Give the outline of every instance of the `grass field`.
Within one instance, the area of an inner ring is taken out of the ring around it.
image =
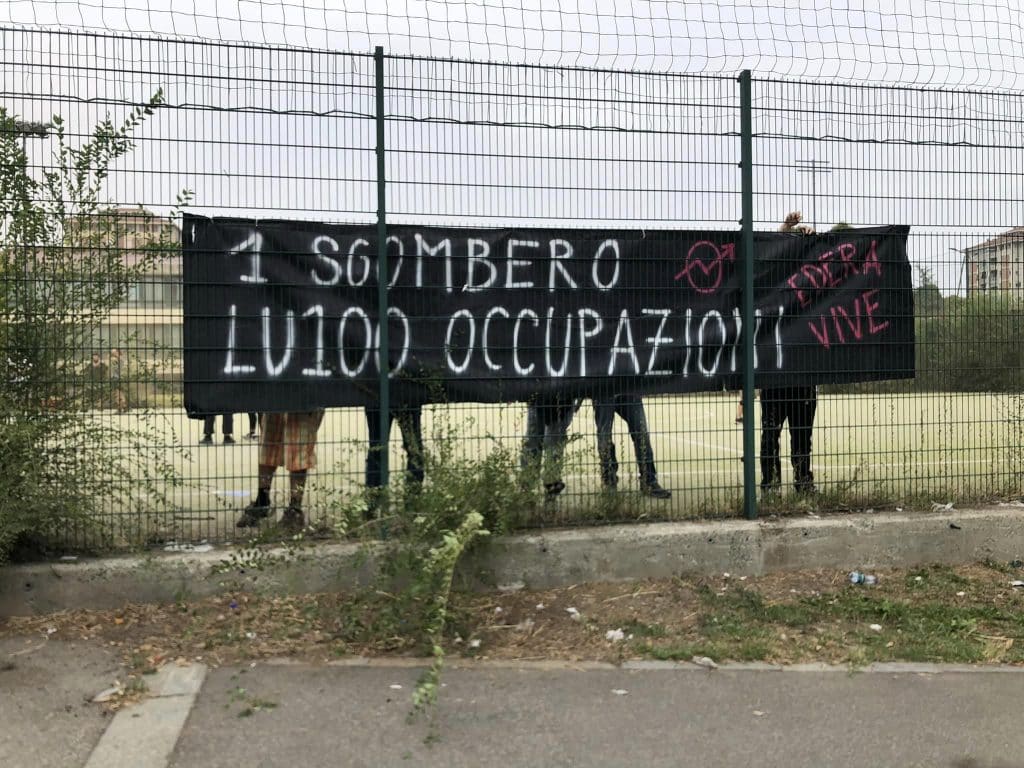
[[[813,469],[822,496],[812,503],[821,510],[878,506],[928,508],[932,502],[962,502],[1003,497],[1020,492],[1023,423],[1017,414],[1018,400],[1008,395],[943,393],[926,395],[820,395],[814,435]],[[572,426],[564,476],[568,488],[555,505],[542,505],[525,516],[527,524],[552,525],[591,520],[668,519],[737,515],[742,494],[742,427],[735,422],[736,397],[717,393],[652,398],[645,400],[660,480],[674,495],[669,501],[656,501],[638,495],[633,451],[623,422],[616,420],[616,441],[620,462],[620,492],[613,497],[601,493],[590,402],[579,411]],[[245,414],[235,415],[235,445],[200,446],[201,422],[187,419],[183,412],[169,409],[118,415],[108,411],[96,412],[93,418],[118,421],[125,426],[142,420],[165,444],[185,484],[168,492],[172,507],[158,510],[111,510],[109,519],[125,538],[195,539],[222,540],[236,537],[233,521],[255,490],[257,443],[244,439]],[[312,476],[306,505],[313,519],[325,516],[342,499],[361,490],[366,446],[366,423],[360,409],[330,409],[319,434],[318,467]],[[424,431],[428,449],[440,439],[450,440],[455,452],[475,457],[502,446],[516,455],[524,427],[525,409],[521,406],[468,404],[425,408]],[[390,460],[393,473],[405,463],[397,428],[393,430]],[[792,486],[788,431],[782,433],[784,484]],[[769,512],[791,507],[796,499],[787,493]],[[281,478],[275,486],[281,504],[286,483]]]

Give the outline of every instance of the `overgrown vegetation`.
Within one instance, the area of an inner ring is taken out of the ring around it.
[[[840,392],[1020,392],[1024,386],[1024,301],[1006,292],[978,293],[966,298],[957,296],[943,297],[928,268],[919,268],[919,286],[914,290],[916,338],[916,378],[911,381],[871,382],[859,384],[829,386],[825,390]]]
[[[334,533],[363,540],[366,558],[373,558],[376,575],[371,584],[336,601],[333,636],[341,643],[337,650],[371,648],[384,652],[403,652],[432,657],[432,662],[413,691],[412,714],[421,712],[437,700],[450,629],[450,604],[457,565],[461,557],[481,538],[511,531],[525,514],[544,502],[535,468],[520,469],[519,456],[494,439],[490,451],[468,451],[462,428],[442,419],[423,445],[416,448],[415,460],[425,468],[423,485],[403,476],[400,468],[392,468],[390,487],[348,497],[337,497],[330,517],[334,522]],[[302,555],[309,538],[323,531],[307,529],[304,536],[284,538],[284,549],[269,551],[264,544],[279,547],[283,538],[272,528],[259,532],[251,545],[228,556],[214,571],[222,577],[276,567]],[[292,624],[300,635],[314,620],[305,615]]]
[[[505,660],[582,659],[618,661],[643,657],[687,661],[703,655],[719,663],[749,660],[789,663],[815,661],[856,666],[878,661],[903,661],[1024,664],[1024,588],[1012,586],[1024,576],[1024,565],[1018,560],[1007,562],[876,571],[878,586],[851,585],[844,570],[803,571],[752,577],[725,574],[643,581],[629,584],[581,584],[555,589],[482,594],[455,591],[451,596],[443,645],[446,653]],[[176,605],[126,607],[116,611],[70,611],[55,615],[9,619],[0,634],[46,633],[80,642],[89,639],[122,647],[134,671],[144,673],[176,658],[201,658],[205,663],[246,667],[253,660],[286,656],[318,662],[342,655],[429,654],[422,644],[366,633],[353,637],[346,609],[358,596],[335,593],[278,597],[239,594],[184,601]]]
[[[0,564],[15,546],[33,545],[45,549],[47,541],[123,538],[131,534],[101,524],[102,514],[120,508],[144,511],[148,502],[158,499],[178,481],[144,416],[133,420],[131,429],[96,418],[91,409],[125,397],[110,381],[80,375],[84,354],[94,347],[103,321],[125,300],[130,286],[179,249],[170,227],[126,253],[120,239],[123,225],[104,198],[105,185],[114,164],[132,152],[134,134],[164,101],[160,90],[147,103],[134,108],[118,125],[108,116],[78,145],[70,139],[83,130],[69,127],[58,114],[52,117],[53,156],[50,160],[28,159],[22,125],[0,106],[0,366]],[[125,386],[137,361],[125,361]],[[184,191],[177,202],[182,206],[190,197]]]
[[[672,632],[670,638],[639,642],[636,649],[644,655],[665,660],[689,660],[696,655],[721,660],[805,660],[816,656],[857,665],[880,661],[949,662],[976,663],[997,661],[1015,663],[1024,662],[1024,650],[1019,645],[1024,633],[1020,611],[1021,597],[1009,583],[1012,570],[990,564],[987,568],[955,569],[943,566],[913,569],[897,574],[886,574],[880,587],[866,588],[840,583],[836,588],[785,597],[761,594],[756,585],[698,583],[696,590],[701,607],[698,620],[689,632]]]
[[[395,475],[392,480],[393,493],[373,499],[381,515],[369,533],[385,536],[388,545],[382,549],[378,580],[374,587],[357,595],[345,605],[342,620],[344,640],[358,644],[385,642],[432,657],[432,664],[419,681],[413,695],[413,714],[436,702],[445,655],[445,635],[449,619],[449,605],[456,566],[462,555],[481,537],[509,532],[517,515],[538,502],[538,491],[526,482],[530,472],[520,473],[517,456],[495,440],[491,450],[477,454],[467,454],[457,428],[442,421],[426,447],[420,447],[426,479],[423,486]]]

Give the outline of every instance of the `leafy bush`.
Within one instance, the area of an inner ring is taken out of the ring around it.
[[[918,311],[916,319],[916,378],[911,381],[898,381],[844,385],[830,385],[825,391],[864,393],[915,391],[1018,392],[1024,389],[1024,303],[1014,297],[985,294],[965,299],[953,297],[945,299],[928,313]]]
[[[917,355],[918,365],[918,389],[929,390],[1013,392],[1022,389],[1021,367],[1024,362],[1024,326],[1021,303],[1015,298],[981,295],[949,306],[940,316],[922,319],[918,323]]]
[[[67,138],[70,133],[60,115],[51,118],[56,147],[52,160],[38,172],[30,168],[18,122],[0,106],[0,467],[0,563],[20,540],[33,539],[43,543],[76,528],[86,535],[117,535],[111,525],[97,532],[98,513],[120,505],[137,509],[177,480],[144,417],[125,429],[97,420],[89,411],[101,394],[102,383],[80,379],[75,370],[80,354],[91,345],[108,314],[125,300],[129,287],[179,248],[170,229],[150,238],[128,258],[119,245],[119,220],[102,197],[111,164],[132,152],[134,131],[164,102],[160,90],[147,103],[132,110],[119,126],[104,118],[81,145],[72,147]],[[183,191],[177,203],[184,204],[190,195]]]

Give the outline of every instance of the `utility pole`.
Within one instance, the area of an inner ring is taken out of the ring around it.
[[[830,174],[832,171],[830,167],[830,161],[826,160],[808,159],[810,160],[799,160],[795,161],[796,168],[798,173],[809,173],[811,176],[811,182],[812,188],[811,195],[812,199],[811,214],[811,226],[817,230],[816,211],[816,178],[819,173],[824,174]]]
[[[958,272],[958,279],[956,293],[955,295],[959,296],[962,283],[969,270],[969,252],[965,249],[960,249],[953,247],[949,247],[950,251],[960,254],[962,258],[962,267]],[[969,298],[970,292],[970,281],[968,277],[967,282],[967,295]]]

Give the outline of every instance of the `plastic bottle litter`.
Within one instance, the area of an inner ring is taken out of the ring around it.
[[[849,583],[856,585],[860,584],[868,586],[872,586],[877,584],[878,580],[876,576],[872,574],[867,574],[857,571],[852,571],[849,575]]]

